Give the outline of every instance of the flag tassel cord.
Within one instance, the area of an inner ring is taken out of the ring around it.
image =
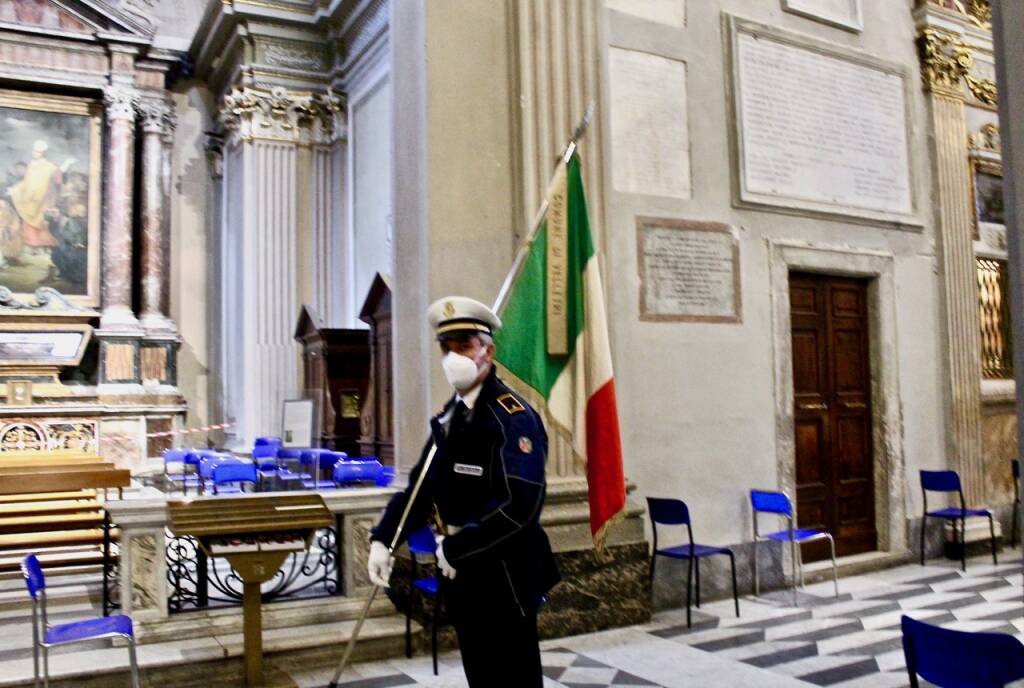
[[[492,310],[497,314],[501,314],[507,302],[511,289],[522,269],[530,249],[539,231],[545,220],[548,208],[548,201],[545,197],[533,218],[529,233],[519,247],[511,269],[507,275],[499,291]],[[579,141],[583,138],[592,119],[595,107],[594,101],[590,101],[584,114],[576,128],[559,162],[559,166],[569,163],[577,148]],[[552,179],[557,172],[552,174]]]

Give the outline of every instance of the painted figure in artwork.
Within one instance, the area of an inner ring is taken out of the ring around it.
[[[4,92],[0,90],[0,284],[17,294],[31,294],[40,287],[51,287],[68,296],[83,296],[95,275],[89,275],[90,265],[95,265],[97,247],[93,241],[92,195],[99,178],[95,163],[82,163],[93,159],[89,117],[73,114],[2,106]]]
[[[74,159],[69,159],[59,167],[45,157],[49,145],[43,140],[35,140],[32,151],[32,159],[27,166],[24,178],[9,189],[9,193],[15,208],[22,220],[22,238],[26,245],[37,252],[51,249],[59,243],[50,231],[46,217],[47,210],[55,209],[63,174],[73,163]]]

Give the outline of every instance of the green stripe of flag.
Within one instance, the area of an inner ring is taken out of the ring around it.
[[[568,275],[567,303],[568,321],[567,331],[569,349],[567,355],[549,356],[546,350],[546,280],[547,226],[546,221],[539,231],[502,313],[503,327],[495,333],[498,361],[517,377],[548,399],[555,382],[574,352],[576,341],[585,324],[583,293],[583,270],[594,253],[578,157],[574,156],[567,165]]]

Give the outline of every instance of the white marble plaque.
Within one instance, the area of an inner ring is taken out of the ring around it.
[[[697,321],[734,323],[740,321],[739,263],[738,244],[729,226],[723,224],[642,218],[638,222],[640,289],[640,312],[642,320],[671,321]]]
[[[606,0],[606,6],[610,9],[633,15],[641,18],[679,28],[684,27],[686,19],[685,6],[685,0]]]
[[[858,31],[862,30],[861,0],[782,0],[785,10],[843,28]]]
[[[611,84],[611,123],[613,183],[617,191],[683,198],[689,198],[691,194],[685,63],[647,53],[613,47],[609,49]]]
[[[738,115],[741,201],[906,222],[914,212],[908,147],[904,75],[850,59],[793,44],[766,34],[751,34],[742,29],[735,36],[736,107]]]

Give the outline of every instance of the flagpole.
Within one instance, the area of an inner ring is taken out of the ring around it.
[[[511,268],[500,289],[492,309],[495,313],[500,315],[506,304],[511,288],[522,269],[530,249],[545,219],[548,207],[548,201],[546,196],[534,216],[529,233],[526,238],[520,245]],[[582,118],[575,130],[558,164],[560,166],[569,162],[574,154],[592,119],[595,106],[594,101],[590,101]],[[550,186],[550,180],[545,189]],[[552,177],[557,173],[557,168]]]

